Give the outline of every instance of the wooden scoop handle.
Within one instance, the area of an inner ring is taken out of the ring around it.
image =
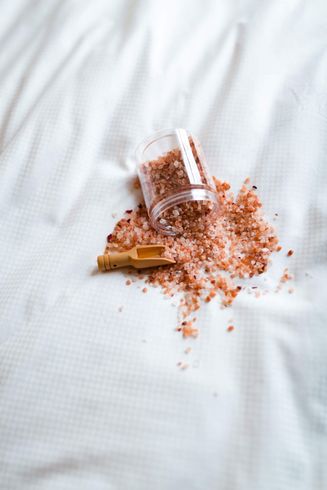
[[[129,252],[113,252],[115,253],[106,254],[97,257],[98,270],[103,272],[131,265],[130,259]]]

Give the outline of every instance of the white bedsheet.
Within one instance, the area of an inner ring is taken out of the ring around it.
[[[327,488],[327,333],[326,326],[327,146],[327,4],[325,0],[223,1],[2,0],[0,22],[0,210],[1,214],[0,267],[0,489],[5,490],[182,490],[321,490]],[[139,201],[130,184],[135,173],[134,148],[142,138],[164,127],[186,127],[200,137],[213,174],[231,182],[235,191],[247,175],[257,186],[269,219],[279,215],[275,222],[284,251],[274,259],[265,283],[272,292],[260,299],[240,294],[232,310],[224,311],[214,302],[202,308],[199,317],[200,337],[187,343],[175,332],[176,312],[155,288],[145,295],[135,286],[127,288],[123,273],[97,275],[94,264],[115,221],[111,214],[132,207]],[[294,294],[273,292],[284,266],[294,273]],[[184,359],[191,366],[183,372],[175,364]],[[234,320],[235,332],[225,333],[229,318]],[[288,248],[296,250],[292,258],[285,258]],[[188,344],[194,348],[190,355],[183,354]]]

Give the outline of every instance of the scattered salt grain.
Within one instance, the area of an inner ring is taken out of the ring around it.
[[[181,370],[185,370],[189,368],[189,364],[187,363],[182,363],[180,367]]]
[[[177,367],[178,367],[182,370],[184,370],[188,368],[189,366],[189,364],[181,361],[180,361],[176,363]]]
[[[285,268],[282,275],[280,279],[280,283],[284,283],[288,281],[293,279],[293,276],[290,274],[289,273],[288,268]]]
[[[183,337],[186,338],[191,337],[195,338],[198,336],[199,332],[197,328],[193,328],[189,323],[192,323],[190,322],[189,321],[187,325],[182,328]]]

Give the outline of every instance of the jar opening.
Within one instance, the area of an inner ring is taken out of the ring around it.
[[[173,235],[181,234],[186,230],[191,231],[193,227],[204,225],[206,220],[209,216],[215,216],[218,210],[218,204],[217,195],[214,191],[207,189],[189,189],[177,195],[173,195],[157,203],[153,208],[149,210],[149,215],[152,226],[159,231],[166,235]]]

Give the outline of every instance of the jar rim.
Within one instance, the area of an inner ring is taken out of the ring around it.
[[[149,216],[152,226],[159,231],[166,235],[175,236],[176,234],[175,232],[167,230],[167,228],[163,225],[161,225],[159,219],[161,214],[173,206],[181,204],[185,202],[194,201],[211,201],[214,206],[210,214],[218,211],[218,196],[216,192],[210,189],[192,188],[176,194],[171,195],[163,199],[154,205],[149,211]]]

